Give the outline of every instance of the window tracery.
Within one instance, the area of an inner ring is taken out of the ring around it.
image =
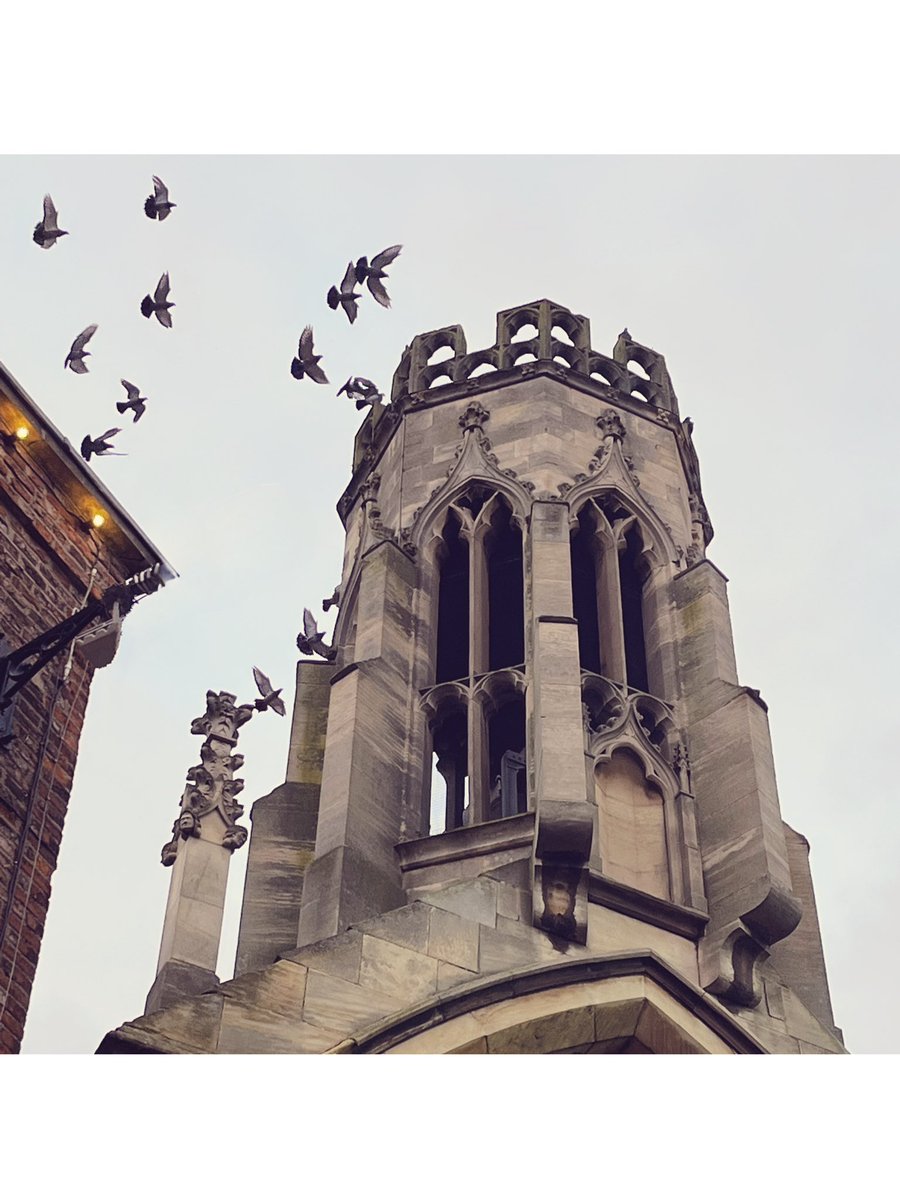
[[[434,634],[432,686],[425,689],[423,703],[428,714],[432,748],[430,827],[431,834],[526,811],[528,804],[524,691],[525,632],[522,521],[506,496],[489,484],[474,480],[447,505],[431,555],[437,575],[437,610]]]

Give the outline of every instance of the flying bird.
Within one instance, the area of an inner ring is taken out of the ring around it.
[[[73,342],[65,360],[64,369],[68,366],[74,373],[81,374],[88,373],[89,369],[84,359],[92,353],[83,349],[86,344],[98,329],[98,324],[92,324],[85,328],[76,338]]]
[[[43,197],[43,219],[35,227],[33,235],[33,241],[43,248],[52,248],[60,237],[68,235],[68,231],[63,230],[58,227],[58,216],[57,211],[49,194]]]
[[[154,194],[148,197],[144,204],[144,210],[147,216],[151,219],[165,220],[173,208],[177,206],[174,202],[169,201],[167,188],[160,178],[154,175],[152,178],[154,186]]]
[[[285,717],[286,713],[284,702],[280,699],[281,689],[274,690],[270,680],[259,668],[254,666],[253,671],[254,678],[261,697],[254,701],[255,706],[258,711],[264,711],[269,707],[280,715]]]
[[[298,635],[296,644],[301,653],[308,655],[317,654],[330,661],[334,659],[337,652],[335,648],[327,645],[324,640],[324,634],[318,630],[316,621],[309,609],[304,608],[303,615],[303,632]]]
[[[391,307],[391,300],[380,280],[387,278],[387,272],[383,269],[394,261],[402,249],[402,245],[395,245],[384,250],[374,257],[370,264],[365,256],[361,258],[356,262],[355,273],[356,282],[361,284],[365,281],[372,295],[378,303],[387,308]]]
[[[168,310],[175,304],[167,300],[170,288],[168,271],[160,277],[152,299],[148,293],[141,302],[141,312],[148,319],[154,314],[161,325],[172,329],[172,319]]]
[[[335,285],[330,288],[327,295],[327,303],[331,309],[336,310],[340,303],[351,324],[355,321],[358,311],[357,302],[361,295],[353,291],[357,278],[357,272],[352,261],[349,264],[339,290]]]
[[[120,413],[124,413],[130,409],[134,411],[133,423],[137,422],[145,411],[147,398],[140,396],[140,389],[123,378],[120,383],[125,387],[128,399],[123,402],[116,402],[116,408]]]
[[[350,377],[336,395],[346,393],[349,399],[355,400],[357,411],[369,405],[376,406],[383,400],[383,396],[373,382],[363,377]]]
[[[293,359],[291,365],[291,373],[294,378],[300,380],[306,375],[315,382],[326,385],[329,381],[324,371],[318,364],[322,356],[313,353],[313,328],[308,325],[304,329],[300,337],[298,347],[298,356]]]
[[[113,452],[110,439],[122,431],[118,428],[111,428],[93,440],[89,435],[84,438],[81,444],[80,451],[86,462],[90,461],[92,454],[100,456],[112,453],[124,456],[124,452]]]

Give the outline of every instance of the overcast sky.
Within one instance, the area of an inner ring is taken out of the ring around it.
[[[896,158],[483,157],[162,157],[0,158],[0,254],[8,284],[0,290],[0,358],[73,445],[117,422],[123,375],[150,397],[145,417],[117,439],[127,457],[95,460],[97,473],[181,575],[129,615],[117,659],[95,675],[23,1049],[91,1053],[107,1031],[140,1014],[154,975],[170,873],[158,862],[201,740],[189,733],[209,687],[253,699],[252,666],[258,664],[291,700],[302,606],[318,610],[339,579],[343,534],[334,506],[348,479],[357,410],[335,391],[352,372],[388,388],[402,349],[417,332],[462,323],[470,351],[493,344],[496,311],[546,296],[590,318],[593,346],[608,355],[622,327],[666,357],[683,416],[693,417],[707,506],[716,530],[709,557],[728,577],[739,673],[768,703],[783,819],[808,837],[835,1016],[852,1051],[900,1051],[895,1013],[900,971],[893,953],[900,829],[892,755],[900,730],[890,688],[900,668],[892,600],[898,589],[896,380],[900,369],[895,323],[900,167]],[[397,242],[405,247],[391,270],[389,312],[365,297],[353,328],[324,302],[349,260]],[[284,780],[289,722],[266,712],[241,730],[245,807]],[[233,856],[219,975],[232,977],[246,848]],[[294,381],[288,371],[300,332],[310,322],[332,387]],[[173,330],[143,319],[138,304],[165,269],[172,276]],[[48,190],[70,235],[45,253],[30,238]],[[96,321],[89,375],[75,377],[61,366],[74,335]],[[141,213],[154,173],[163,176],[178,207],[161,226]]]

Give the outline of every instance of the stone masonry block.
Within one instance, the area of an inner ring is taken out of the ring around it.
[[[396,995],[388,994],[311,970],[308,977],[303,1016],[304,1020],[325,1029],[335,1029],[345,1034],[357,1032],[403,1008]]]
[[[479,924],[460,916],[455,912],[433,907],[431,911],[428,944],[428,954],[473,972],[478,971]]]
[[[466,883],[423,896],[422,902],[437,908],[451,912],[482,925],[493,927],[496,921],[496,883],[492,880],[481,877]]]
[[[370,986],[384,992],[392,993],[401,999],[398,1007],[404,1007],[435,992],[437,987],[437,960],[386,940],[365,933],[362,944],[362,956],[359,981],[362,986]]]
[[[358,929],[352,929],[306,947],[300,948],[282,957],[286,960],[353,983],[358,983],[361,963],[363,933]]]

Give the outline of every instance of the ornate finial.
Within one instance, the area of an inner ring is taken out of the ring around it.
[[[611,438],[618,441],[622,441],[627,433],[620,417],[612,410],[606,410],[596,419],[596,425],[604,439]]]
[[[467,431],[473,429],[481,429],[490,416],[489,410],[478,401],[472,401],[467,406],[463,413],[459,418],[458,422],[461,428]]]
[[[674,748],[673,757],[673,767],[679,779],[679,784],[681,792],[692,795],[690,760],[686,746],[681,742],[677,742]]]
[[[235,706],[236,696],[226,692],[216,693],[212,691],[206,691],[207,708],[205,713],[191,722],[191,734],[204,735],[236,741],[238,728],[253,716],[254,709],[252,704]]]
[[[235,824],[245,811],[236,799],[244,787],[244,780],[234,778],[234,772],[244,764],[244,755],[232,753],[237,741],[239,728],[251,718],[256,710],[253,704],[235,705],[236,697],[232,693],[207,691],[207,712],[191,721],[191,733],[206,737],[200,751],[201,763],[191,767],[186,774],[186,783],[181,800],[181,810],[173,825],[171,840],[163,846],[161,857],[164,866],[171,866],[176,860],[180,840],[201,837],[201,820],[217,810],[225,826],[223,845],[234,850],[246,840],[247,830]],[[263,703],[263,707],[277,707],[271,702],[273,693]]]
[[[379,473],[373,472],[367,478],[360,488],[359,495],[363,505],[375,503],[380,485],[381,477]]]
[[[706,558],[707,532],[710,527],[708,514],[704,503],[699,495],[692,492],[689,497],[689,501],[691,516],[691,528],[692,544],[688,547],[686,556],[689,567]]]

